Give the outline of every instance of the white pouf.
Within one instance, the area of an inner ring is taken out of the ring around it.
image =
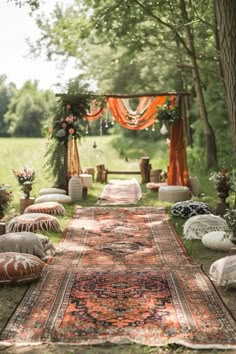
[[[72,202],[71,197],[67,195],[61,194],[45,194],[47,195],[42,195],[36,198],[35,203],[52,202],[56,202],[64,204],[68,204]]]
[[[92,185],[92,180],[93,176],[89,174],[80,174],[79,177],[81,178],[83,187],[85,187],[90,188]]]
[[[217,231],[224,231],[228,230],[227,224],[225,220],[222,217],[211,214],[205,214],[201,215],[196,215],[191,217],[187,220],[183,226],[183,230],[184,238],[188,240],[197,239],[202,239],[202,237],[206,234],[210,232]]]
[[[228,256],[220,259],[216,261],[212,264],[210,268],[209,273],[211,280],[215,282],[217,285],[222,286],[226,286],[236,288],[236,255],[232,255],[234,256]]]
[[[40,197],[41,195],[54,194],[66,194],[66,191],[62,189],[58,188],[43,188],[45,189],[41,189],[39,192]]]
[[[223,231],[216,231],[214,232],[210,232],[206,234],[202,237],[202,243],[203,243],[205,247],[216,250],[225,251],[229,251],[234,245],[234,244],[229,238],[229,236],[227,236],[227,233]]]
[[[184,186],[169,185],[167,186],[162,186],[159,188],[158,197],[161,202],[176,202],[183,201],[191,199],[191,193],[188,187]]]

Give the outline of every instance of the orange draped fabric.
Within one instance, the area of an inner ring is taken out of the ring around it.
[[[140,98],[136,111],[131,110],[128,103],[127,105],[122,98],[109,97],[106,99],[108,107],[114,119],[122,126],[131,130],[142,130],[151,126],[155,123],[156,117],[158,120],[158,106],[162,106],[169,97],[174,105],[175,99],[182,99],[177,95],[161,95],[163,96],[149,97],[145,100],[145,96]],[[184,121],[180,118],[171,126],[169,156],[168,185],[180,185],[189,186],[189,177],[188,172],[186,150],[184,132]],[[72,145],[68,150],[68,166],[70,166],[70,170],[69,175],[71,175],[73,171],[79,171],[73,173],[80,173],[81,168],[80,167],[77,145]],[[91,109],[91,113],[87,114],[84,118],[90,121],[100,118],[107,107],[98,107],[95,102],[95,106]],[[74,152],[77,156],[76,158],[72,158]]]
[[[102,115],[106,109],[106,106],[98,106],[96,100],[93,100],[91,106],[91,112],[87,114],[84,118],[89,121],[93,121],[99,119]]]
[[[76,138],[72,138],[72,139],[68,141],[68,175],[69,179],[72,175],[76,174],[78,175],[82,172],[80,162],[78,150],[77,142]]]
[[[168,181],[168,185],[178,185],[189,186],[189,179],[187,163],[186,148],[185,144],[184,129],[184,124],[183,119],[180,118],[173,124],[171,128],[170,141],[169,160]]]
[[[149,127],[154,124],[154,123],[158,115],[157,105],[163,105],[166,100],[168,96],[156,96],[148,106],[145,112],[142,114],[133,115],[128,112],[121,98],[117,98],[109,97],[107,101],[108,106],[111,113],[113,117],[119,124],[128,129],[133,130],[142,130]],[[171,97],[172,98],[176,96]]]

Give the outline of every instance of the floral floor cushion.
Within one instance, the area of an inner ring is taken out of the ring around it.
[[[41,213],[30,213],[28,214],[24,214],[17,216],[10,220],[8,224],[7,225],[7,232],[32,231],[30,232],[32,232],[40,230],[43,231],[52,231],[59,232],[60,230],[60,225],[56,217],[47,214]]]
[[[224,231],[211,231],[213,232],[206,233],[202,238],[202,243],[203,243],[205,247],[216,250],[223,251],[229,251],[234,245],[234,244],[230,239],[228,235],[229,234]]]
[[[35,203],[51,202],[55,202],[63,204],[68,204],[72,202],[72,200],[70,196],[62,194],[56,194],[52,193],[54,194],[48,194],[42,195],[36,198]]]
[[[66,194],[66,191],[62,189],[58,188],[43,188],[45,189],[41,189],[39,192],[39,195],[56,194]]]
[[[23,253],[11,252],[0,253],[0,284],[13,284],[23,282],[29,282],[35,280],[39,278],[44,268],[45,263],[37,257],[33,255]]]
[[[167,184],[165,183],[160,183],[148,182],[146,185],[147,188],[153,191],[158,192],[160,187],[163,186],[167,186]]]
[[[196,215],[191,217],[187,220],[183,226],[183,230],[184,238],[188,240],[195,239],[202,239],[203,235],[210,232],[215,231],[224,231],[228,230],[227,224],[225,220],[222,217],[211,214],[205,214],[203,215]]]
[[[178,202],[173,205],[172,204],[171,211],[172,215],[177,216],[184,218],[188,218],[196,215],[203,214],[209,214],[211,213],[209,208],[207,204],[202,202],[194,201],[181,201],[183,202]]]
[[[43,213],[53,215],[64,215],[65,211],[65,208],[60,203],[56,202],[42,202],[44,203],[39,203],[28,206],[25,210],[24,213]]]
[[[220,286],[225,286],[229,287],[236,288],[236,255],[231,255],[233,256],[228,256],[220,259],[214,262],[211,266],[209,272],[210,277],[213,282]]]

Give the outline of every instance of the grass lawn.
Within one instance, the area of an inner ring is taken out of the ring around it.
[[[82,168],[91,167],[95,168],[97,164],[104,164],[108,169],[135,170],[139,169],[139,161],[142,156],[149,156],[153,169],[161,168],[163,169],[167,168],[168,162],[168,153],[164,142],[156,143],[147,141],[143,142],[135,141],[130,139],[124,142],[116,138],[116,146],[122,146],[122,150],[113,148],[112,143],[113,137],[106,136],[102,137],[87,137],[83,139],[79,145],[79,151]],[[47,141],[44,139],[29,139],[11,138],[7,139],[0,138],[0,183],[5,183],[10,185],[14,195],[14,200],[6,216],[6,220],[16,213],[19,213],[19,201],[21,194],[20,188],[13,174],[12,169],[17,170],[21,170],[24,165],[32,168],[37,172],[31,196],[37,196],[40,189],[53,186],[53,178],[46,173],[44,168],[46,147]],[[54,351],[43,351],[43,354],[50,353],[55,353],[112,354],[126,354],[183,353],[210,352],[208,351],[196,351],[176,346],[171,346],[160,348],[159,349],[140,346],[135,344],[128,346],[105,346],[84,348],[84,349],[77,348],[76,351],[61,348]],[[182,240],[190,256],[196,264],[202,264],[205,271],[207,272],[212,262],[227,255],[223,252],[217,252],[205,248],[199,240],[191,241],[184,240],[182,230],[184,220],[171,216],[172,221],[178,234]],[[14,288],[0,288],[0,300],[1,305],[0,331],[14,309],[15,305],[19,302],[25,291],[26,286],[18,286]],[[93,206],[100,195],[104,185],[93,182],[93,187],[89,190],[88,198],[80,203],[81,206]],[[141,186],[143,196],[137,206],[145,205],[160,206],[156,193],[148,190],[145,186]],[[234,305],[235,291],[233,290],[226,291],[219,289],[224,300],[230,308],[236,318],[236,306]],[[211,188],[204,182],[204,192],[200,200],[207,201],[213,207],[216,201]],[[66,206],[66,213],[64,217],[59,218],[62,229],[66,227],[73,214],[75,205]],[[47,234],[54,243],[59,243],[62,234],[51,233]],[[31,348],[28,352],[26,348],[24,353],[42,353],[42,349],[37,352]],[[110,178],[131,178],[134,176],[119,176],[117,175]],[[165,206],[169,210],[171,205],[167,203]],[[97,148],[93,148],[94,141],[96,141]],[[212,353],[219,353],[222,351],[209,351]],[[203,176],[205,182],[207,176]],[[205,192],[209,190],[209,195]],[[202,176],[198,176],[200,180]]]

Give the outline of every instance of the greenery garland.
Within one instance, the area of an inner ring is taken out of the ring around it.
[[[86,121],[83,119],[90,107],[90,102],[95,97],[93,93],[89,91],[87,85],[81,85],[77,79],[69,81],[67,88],[67,92],[59,96],[58,104],[55,110],[55,116],[45,127],[45,133],[49,141],[47,145],[45,168],[51,173],[55,179],[55,186],[67,188],[67,148],[69,140],[75,138],[80,141],[81,137],[85,135],[85,131]]]

